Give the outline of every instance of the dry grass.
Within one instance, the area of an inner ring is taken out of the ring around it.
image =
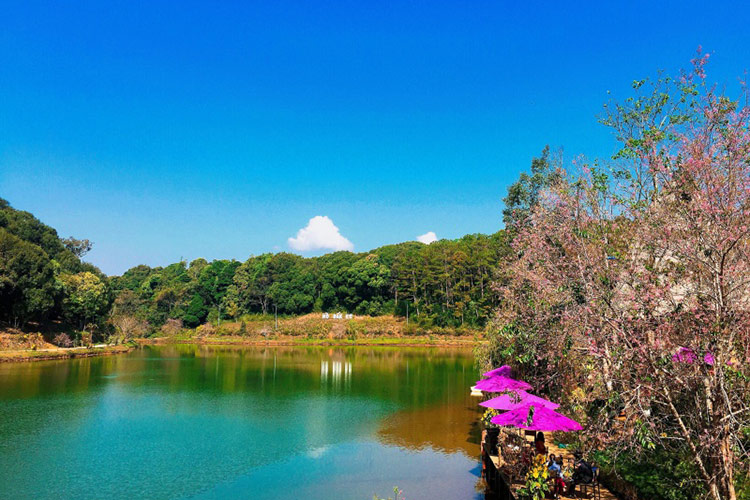
[[[6,328],[0,331],[0,351],[11,350],[51,349],[56,347],[54,345],[47,342],[40,333],[28,333],[12,328]]]
[[[272,316],[246,316],[240,321],[224,322],[220,325],[204,325],[195,329],[184,329],[174,335],[161,335],[155,338],[137,340],[143,343],[179,342],[186,343],[221,344],[308,345],[377,345],[424,346],[428,345],[443,346],[472,346],[483,337],[482,331],[465,329],[435,332],[419,328],[414,325],[407,326],[404,319],[392,316],[356,316],[351,319],[323,319],[318,312],[301,316],[278,319],[278,326]]]
[[[0,351],[0,362],[15,362],[48,360],[74,358],[118,354],[131,351],[132,347],[122,345],[117,346],[65,348],[54,348],[56,347],[42,349],[4,350]]]
[[[368,316],[356,316],[352,319],[323,319],[320,313],[313,313],[290,318],[278,318],[278,328],[272,316],[246,316],[243,321],[225,322],[215,328],[214,336],[232,336],[265,337],[272,335],[287,337],[299,337],[334,340],[368,338],[394,338],[428,336],[447,336],[472,337],[481,335],[481,330],[461,329],[425,329],[413,324],[407,325],[403,318],[387,315],[374,317]],[[245,326],[243,334],[242,329],[243,322]]]

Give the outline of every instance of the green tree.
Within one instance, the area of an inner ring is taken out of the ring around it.
[[[202,323],[205,319],[208,313],[208,309],[202,297],[197,293],[193,295],[186,312],[183,316],[183,320],[186,326],[195,327]]]
[[[24,241],[0,227],[0,317],[10,322],[16,326],[23,326],[27,321],[44,317],[54,306],[57,293],[54,278],[53,266],[47,254],[36,245]]]
[[[63,290],[62,308],[64,316],[82,331],[89,322],[99,322],[108,310],[109,300],[106,282],[97,275],[87,271],[75,274],[63,274],[60,278]]]
[[[361,314],[377,314],[382,313],[382,304],[388,297],[388,292],[390,277],[390,270],[379,262],[379,257],[375,254],[369,254],[355,262],[349,269],[347,275],[347,280],[354,293],[349,299],[348,309]]]
[[[552,185],[560,178],[560,174],[553,164],[550,158],[550,146],[545,146],[540,156],[532,159],[530,175],[524,172],[520,176],[518,181],[509,186],[507,195],[503,200],[505,207],[503,211],[503,218],[506,228],[516,228],[525,221],[539,200],[539,195],[542,190]]]
[[[271,300],[270,289],[272,282],[269,266],[272,254],[264,254],[259,256],[251,257],[237,268],[233,280],[233,286],[227,291],[240,312],[250,312],[258,308],[263,314],[267,314]]]

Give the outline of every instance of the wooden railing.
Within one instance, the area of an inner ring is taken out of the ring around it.
[[[489,445],[483,436],[481,452],[483,476],[490,491],[486,498],[493,498],[499,500],[516,500],[512,493],[509,480],[501,470],[499,470],[493,457],[497,457],[497,455],[493,455]]]

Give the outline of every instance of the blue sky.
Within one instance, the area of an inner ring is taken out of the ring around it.
[[[302,242],[298,233],[315,216],[328,216],[336,247],[359,251],[411,239],[433,230],[440,239],[499,230],[504,192],[546,144],[565,147],[566,155],[608,156],[614,148],[609,132],[595,121],[608,92],[625,98],[631,80],[686,66],[699,44],[712,54],[708,78],[733,86],[750,64],[750,11],[740,3],[674,2],[326,2],[277,0],[272,2],[21,2],[4,4],[0,51],[0,195],[20,209],[29,210],[64,236],[89,237],[96,245],[87,259],[114,275],[136,264],[160,265],[196,257],[241,259],[266,251],[294,250],[306,255],[320,254],[313,240]]]

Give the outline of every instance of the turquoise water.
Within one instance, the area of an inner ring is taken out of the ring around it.
[[[478,499],[478,439],[476,402],[469,397],[469,386],[477,379],[470,351],[408,348],[357,348],[163,346],[142,348],[126,355],[72,360],[0,365],[0,498],[138,498],[371,499],[375,493],[386,498],[397,484],[409,499],[427,498]]]

